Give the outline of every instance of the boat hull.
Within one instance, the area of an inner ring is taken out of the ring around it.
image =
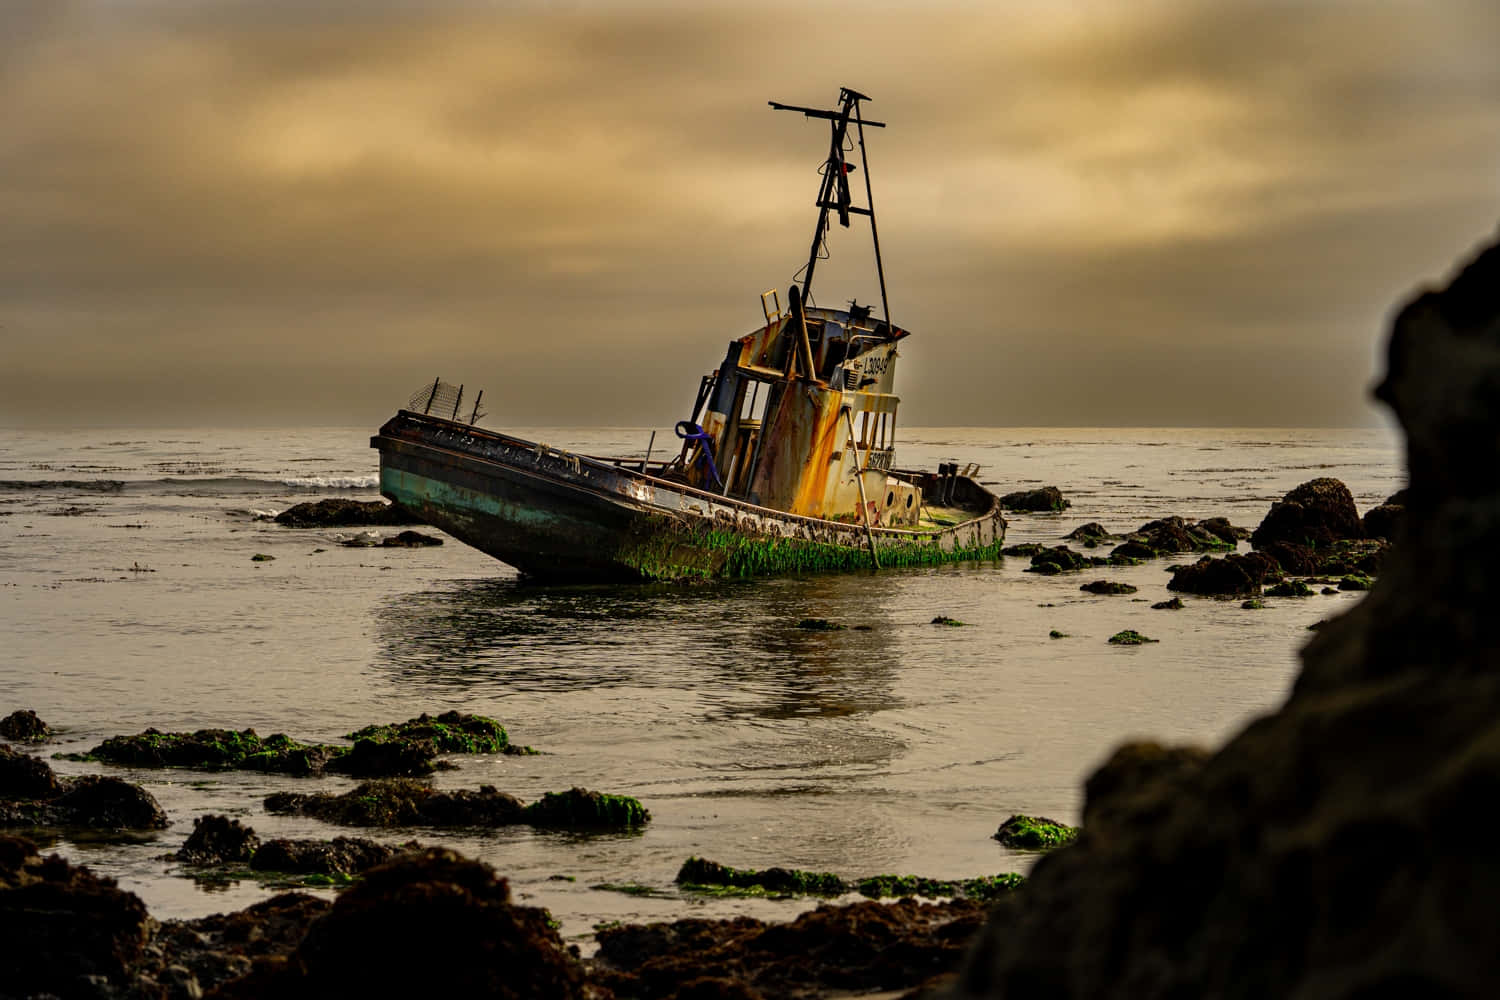
[[[402,410],[370,442],[381,453],[381,493],[431,525],[537,579],[562,581],[675,581],[873,568],[871,537],[882,567],[931,564],[998,556],[1006,525],[993,495],[965,477],[930,478],[931,488],[944,490],[976,516],[950,527],[930,531],[876,527],[868,536],[862,525],[791,515],[708,493],[608,461],[589,458],[448,420]]]

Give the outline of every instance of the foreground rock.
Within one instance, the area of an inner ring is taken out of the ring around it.
[[[236,877],[256,873],[295,876],[314,876],[325,881],[348,880],[399,855],[422,849],[414,842],[394,847],[362,838],[337,837],[330,840],[276,838],[263,843],[253,829],[229,817],[211,814],[195,819],[193,832],[178,852],[167,857],[200,870],[208,869],[218,877]]]
[[[1230,554],[1221,558],[1205,556],[1195,563],[1171,566],[1172,579],[1167,586],[1167,590],[1205,595],[1258,596],[1264,584],[1281,579],[1281,569],[1274,559],[1260,552],[1241,553]]]
[[[165,814],[153,796],[139,786],[114,778],[90,775],[71,778],[57,776],[46,762],[0,743],[0,828],[53,827],[78,827],[103,830],[164,829],[168,824]]]
[[[917,988],[955,969],[985,913],[985,904],[970,899],[934,904],[907,899],[894,904],[865,902],[844,906],[823,906],[787,924],[771,924],[745,917],[728,920],[692,919],[600,929],[597,935],[600,947],[591,964],[592,979],[621,998],[715,998],[800,997]]]
[[[342,795],[279,793],[266,797],[264,807],[271,813],[305,815],[340,825],[367,827],[375,826],[494,827],[518,824],[575,829],[629,829],[647,824],[651,814],[636,799],[575,788],[566,793],[549,793],[529,805],[486,784],[475,790],[441,791],[409,778],[366,782]]]
[[[423,523],[401,507],[382,501],[360,501],[338,498],[333,498],[294,505],[276,516],[276,523],[297,528],[346,526],[367,527],[402,526]]]
[[[442,849],[428,849],[371,870],[360,882],[341,893],[329,912],[312,922],[290,956],[258,960],[246,975],[220,988],[223,998],[430,997],[571,998],[584,996],[584,968],[567,950],[544,909],[514,905],[507,882],[486,865]]]
[[[52,732],[49,726],[39,718],[33,710],[23,709],[13,712],[0,721],[0,738],[21,742],[43,742],[50,738]]]
[[[1398,316],[1389,349],[1389,372],[1376,394],[1394,409],[1406,431],[1410,485],[1404,534],[1370,594],[1350,612],[1319,629],[1303,653],[1303,669],[1286,704],[1213,753],[1129,747],[1088,783],[1084,830],[1076,844],[1040,858],[1023,893],[1002,902],[958,985],[961,996],[1082,998],[1485,997],[1500,980],[1500,941],[1494,900],[1500,897],[1496,847],[1476,812],[1500,789],[1500,632],[1492,627],[1494,589],[1484,561],[1500,542],[1500,311],[1500,248],[1491,248],[1441,293],[1423,294]],[[1324,494],[1329,510],[1304,503],[1298,532],[1352,530],[1342,498]]]
[[[1277,541],[1316,548],[1341,540],[1362,538],[1364,534],[1353,498],[1346,485],[1339,480],[1325,477],[1303,483],[1286,494],[1281,501],[1275,503],[1251,536],[1251,545],[1258,550]]]

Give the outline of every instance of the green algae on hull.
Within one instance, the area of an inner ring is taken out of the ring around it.
[[[1068,844],[1077,838],[1080,829],[1047,818],[1016,814],[1003,822],[992,837],[1006,847],[1023,850],[1047,850]]]

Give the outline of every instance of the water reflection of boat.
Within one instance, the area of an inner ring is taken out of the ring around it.
[[[831,123],[831,140],[819,190],[817,224],[801,285],[791,285],[785,310],[775,292],[762,294],[766,325],[732,342],[721,365],[699,384],[691,419],[678,422],[679,453],[667,460],[593,458],[478,427],[478,400],[464,421],[463,392],[437,380],[422,390],[371,439],[381,456],[381,491],[417,516],[531,576],[546,579],[677,580],[937,563],[997,556],[1006,525],[995,496],[976,483],[977,466],[943,463],[935,473],[893,468],[898,397],[893,393],[898,346],[909,333],[890,322],[864,144],[864,128],[885,126],[861,117],[862,94],[843,88],[835,111],[771,104]],[[872,308],[852,302],[846,311],[813,306],[810,290],[832,214],[846,227],[854,214],[870,221],[885,319],[872,320]],[[846,154],[857,143],[865,171],[866,205],[854,205]]]

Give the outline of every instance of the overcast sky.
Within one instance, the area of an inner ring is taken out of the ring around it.
[[[806,256],[827,125],[767,108],[766,100],[831,107],[842,84],[871,95],[869,151],[894,321],[914,332],[901,353],[902,422],[925,425],[1353,425],[1378,420],[1369,397],[1391,308],[1493,237],[1500,217],[1500,8],[1493,0],[1258,3],[1215,0],[897,4],[512,3],[273,0],[2,0],[0,21],[0,424],[377,424],[433,375],[486,390],[491,426],[592,423],[663,426],[685,416],[700,375],[718,364],[726,342],[760,324],[759,292],[787,286]],[[814,293],[821,305],[878,300],[866,228],[835,233]]]

